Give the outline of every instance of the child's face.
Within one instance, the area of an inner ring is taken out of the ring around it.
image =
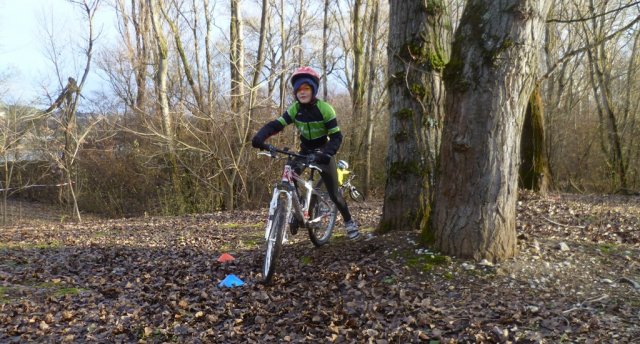
[[[310,102],[312,98],[312,89],[308,84],[304,84],[299,87],[299,88],[296,94],[296,96],[299,102],[305,104]]]

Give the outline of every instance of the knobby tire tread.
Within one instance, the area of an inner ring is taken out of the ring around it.
[[[272,248],[271,261],[268,269],[265,273],[266,267],[262,269],[265,274],[263,281],[266,285],[271,282],[276,270],[279,257],[282,249],[283,239],[286,223],[286,218],[285,199],[279,197],[270,231],[269,238],[275,235],[275,241]],[[266,265],[267,263],[269,247],[269,242],[267,242],[267,250],[265,253],[265,260],[264,264]]]

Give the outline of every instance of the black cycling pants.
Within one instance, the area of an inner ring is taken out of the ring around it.
[[[345,223],[351,220],[352,217],[345,200],[339,191],[338,179],[336,161],[335,156],[332,156],[328,164],[315,164],[322,169],[321,175],[322,181],[325,185],[330,198],[336,205],[343,218]],[[295,168],[296,173],[300,174],[302,172],[300,168]]]

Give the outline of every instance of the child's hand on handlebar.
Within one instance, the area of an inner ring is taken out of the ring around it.
[[[319,152],[314,152],[312,155],[312,161],[313,161],[319,164],[327,164],[330,162],[331,156],[325,153],[318,151]]]

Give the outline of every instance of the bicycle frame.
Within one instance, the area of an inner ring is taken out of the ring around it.
[[[313,171],[323,172],[319,167],[309,162],[301,162],[302,165],[310,168],[311,170],[309,179],[305,179],[296,173],[293,166],[295,162],[292,157],[307,159],[308,157],[286,151],[277,150],[275,151],[286,154],[289,156],[284,166],[280,182],[275,185],[270,203],[268,220],[265,229],[265,239],[268,240],[270,230],[277,202],[281,195],[286,196],[286,223],[290,223],[294,215],[301,225],[306,228],[311,224],[315,223],[321,220],[322,216],[312,219],[308,218],[312,194],[319,195],[313,185]],[[298,182],[298,188],[303,188],[305,197],[302,205],[300,202],[299,193],[294,182]],[[258,154],[274,157],[271,153],[262,152]],[[287,231],[284,232],[284,242],[288,241]]]

